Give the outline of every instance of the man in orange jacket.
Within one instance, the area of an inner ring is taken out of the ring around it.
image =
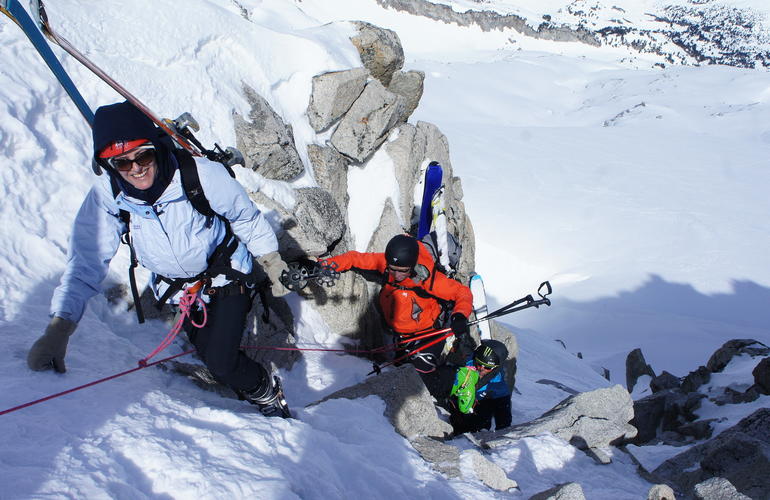
[[[379,295],[379,305],[385,320],[398,340],[404,341],[418,334],[449,325],[458,341],[469,337],[468,316],[472,310],[472,294],[469,288],[437,271],[433,255],[422,243],[409,235],[398,235],[390,240],[384,253],[363,253],[352,251],[324,260],[330,264],[336,265],[336,269],[341,272],[354,268],[382,273],[383,285]],[[438,365],[445,340],[414,354],[409,359],[418,371],[425,373],[433,372]],[[438,337],[430,338],[408,342],[397,356],[411,352]]]

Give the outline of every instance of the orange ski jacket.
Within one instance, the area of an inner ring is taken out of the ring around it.
[[[338,271],[343,272],[354,268],[364,270],[377,271],[383,275],[384,283],[379,295],[379,303],[386,322],[399,335],[407,335],[442,326],[435,324],[442,311],[441,301],[454,303],[451,313],[461,313],[467,318],[472,310],[472,294],[469,288],[455,280],[449,278],[435,268],[435,262],[429,250],[420,241],[418,260],[415,270],[410,277],[396,283],[393,278],[387,271],[387,262],[384,253],[364,253],[352,251],[324,260],[329,263],[336,263]]]

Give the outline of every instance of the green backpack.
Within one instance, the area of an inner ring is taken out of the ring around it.
[[[456,380],[449,395],[457,397],[458,407],[462,414],[472,413],[475,404],[476,390],[476,386],[479,379],[479,372],[473,367],[464,366],[458,370]]]

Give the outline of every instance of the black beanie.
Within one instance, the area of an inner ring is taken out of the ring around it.
[[[117,182],[123,192],[128,195],[151,204],[157,200],[169,184],[172,178],[177,165],[172,153],[174,148],[172,139],[146,115],[130,102],[126,101],[100,107],[96,110],[92,129],[94,158]],[[124,180],[120,174],[112,169],[106,161],[98,156],[100,151],[113,142],[122,140],[128,141],[147,138],[156,148],[156,161],[158,171],[153,185],[148,190],[138,190]]]

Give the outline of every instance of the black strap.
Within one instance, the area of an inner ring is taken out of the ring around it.
[[[138,264],[138,260],[132,242],[130,234],[130,212],[120,209],[118,217],[125,226],[125,231],[121,236],[121,241],[129,246],[130,254],[129,279],[131,291],[139,325],[145,322],[145,318],[136,281],[135,270]],[[113,197],[117,198],[121,191],[116,179],[113,175],[110,175],[110,182],[113,194]]]
[[[188,199],[196,211],[209,218],[207,227],[211,227],[211,219],[218,215],[211,207],[209,202],[204,193],[199,177],[196,163],[192,155],[185,150],[175,150],[174,155],[177,161],[182,185],[185,193]]]
[[[480,377],[476,384],[476,388],[477,390],[482,387],[486,385],[500,372],[502,365],[498,365],[482,377]],[[502,360],[501,363],[505,361],[506,360]]]
[[[226,232],[222,241],[215,249],[213,253],[209,256],[207,268],[201,273],[193,277],[187,278],[168,278],[158,275],[158,280],[169,284],[169,287],[159,299],[155,307],[161,309],[172,296],[183,288],[185,284],[193,283],[202,280],[210,279],[220,275],[225,275],[226,279],[237,280],[245,284],[253,284],[254,268],[253,266],[252,273],[248,274],[234,270],[230,264],[231,258],[238,247],[239,241],[232,231],[229,222],[223,219],[225,223]]]

